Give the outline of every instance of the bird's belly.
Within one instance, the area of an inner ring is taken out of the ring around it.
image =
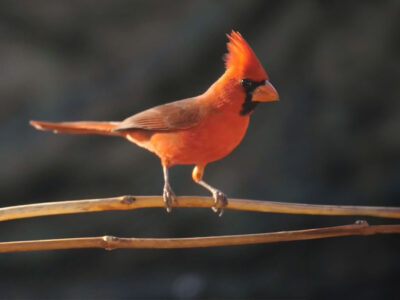
[[[229,154],[240,142],[245,134],[248,126],[249,117],[236,115],[227,117],[222,117],[217,115],[205,120],[195,127],[189,129],[172,132],[164,132],[154,133],[150,140],[155,152],[161,159],[164,164],[170,166],[177,164],[203,164],[220,159]]]

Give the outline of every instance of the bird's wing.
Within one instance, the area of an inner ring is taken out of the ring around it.
[[[136,114],[122,121],[118,126],[113,129],[113,131],[127,131],[136,129],[160,131],[167,131],[187,129],[192,127],[198,124],[201,118],[201,110],[200,106],[196,104],[195,98],[188,99],[177,101],[162,105],[157,106]]]

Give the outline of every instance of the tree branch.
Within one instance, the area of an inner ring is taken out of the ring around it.
[[[79,213],[114,210],[129,210],[141,208],[160,207],[164,206],[161,196],[119,196],[121,197],[103,198],[94,199],[41,203],[0,208],[0,221],[52,215]],[[400,218],[400,208],[396,207],[351,206],[321,205],[302,204],[278,202],[237,199],[228,199],[227,209],[262,212],[294,214],[323,215],[346,215],[369,216],[387,218]],[[178,198],[177,203],[173,203],[173,207],[210,207],[214,205],[214,201],[211,197],[189,196],[182,196]]]
[[[0,243],[0,253],[11,252],[19,252],[45,250],[73,249],[84,248],[102,248],[108,250],[127,248],[155,248],[160,249],[183,248],[208,247],[225,246],[249,244],[269,243],[328,238],[343,236],[360,235],[387,234],[400,233],[400,225],[370,225],[364,221],[357,221],[355,224],[304,230],[286,231],[269,233],[238,235],[184,238],[122,238],[111,236],[105,236],[81,238],[72,238],[40,240],[9,242],[4,242]]]

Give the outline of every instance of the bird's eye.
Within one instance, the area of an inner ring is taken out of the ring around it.
[[[245,78],[241,80],[241,83],[242,87],[246,90],[250,90],[252,88],[253,84],[253,82],[249,79]]]

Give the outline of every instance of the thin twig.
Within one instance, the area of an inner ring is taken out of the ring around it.
[[[66,201],[32,204],[0,208],[0,221],[43,216],[52,215],[92,212],[114,210],[129,210],[141,208],[160,207],[164,206],[161,196],[119,196],[121,197],[103,198],[84,200]],[[369,216],[388,218],[400,218],[400,208],[396,207],[351,206],[321,205],[302,204],[278,202],[237,199],[229,199],[226,209],[263,212],[274,213],[297,214],[320,215],[346,215]],[[191,196],[181,196],[173,206],[178,207],[210,207],[214,205],[213,199],[209,197]]]
[[[122,238],[111,236],[106,236],[79,238],[72,238],[41,240],[6,242],[0,243],[0,253],[11,252],[20,252],[44,250],[75,249],[82,248],[102,248],[108,250],[123,248],[156,248],[160,249],[181,248],[212,247],[249,244],[268,243],[328,238],[343,236],[360,235],[387,234],[400,233],[400,225],[370,225],[364,221],[359,221],[355,224],[303,230],[285,231],[269,233],[238,235],[204,237],[182,238]]]

